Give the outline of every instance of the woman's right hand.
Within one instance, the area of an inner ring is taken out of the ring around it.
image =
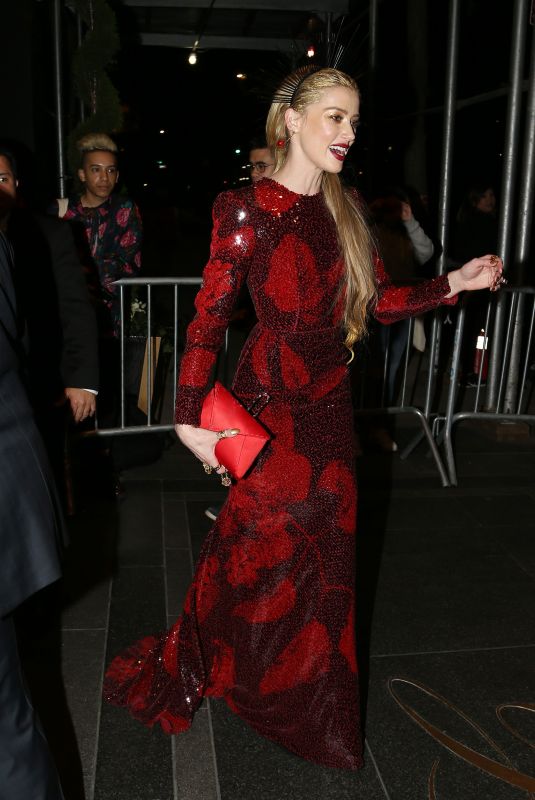
[[[215,454],[215,446],[221,437],[218,433],[210,430],[186,424],[176,424],[175,430],[179,439],[203,464],[207,464],[216,470],[221,475],[225,470],[225,465],[220,465]],[[239,433],[239,429],[228,429],[224,431],[226,438],[234,436]]]

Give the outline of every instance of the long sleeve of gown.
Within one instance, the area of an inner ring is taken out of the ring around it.
[[[457,301],[457,295],[447,298],[451,290],[447,274],[410,286],[394,286],[390,281],[381,259],[376,254],[375,261],[375,267],[378,296],[377,304],[372,310],[373,316],[380,322],[384,324],[390,324],[399,320],[424,313],[434,309],[443,304],[448,305],[454,305]]]
[[[186,342],[178,381],[175,410],[175,423],[199,425],[203,399],[207,393],[211,373],[217,354],[223,343],[225,334],[237,297],[246,277],[251,253],[254,246],[254,234],[248,219],[248,213],[231,192],[224,192],[217,197],[213,209],[213,227],[209,259],[203,273],[203,281],[195,301],[196,315],[188,327]]]

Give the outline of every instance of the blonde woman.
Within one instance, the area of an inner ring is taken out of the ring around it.
[[[181,440],[201,461],[222,472],[214,453],[217,434],[199,427],[201,404],[209,388],[209,377],[240,287],[247,281],[259,321],[244,347],[232,389],[246,405],[264,391],[272,398],[259,417],[274,437],[248,475],[235,485],[205,542],[181,618],[165,636],[145,639],[114,661],[107,674],[106,693],[111,701],[128,707],[144,724],[160,723],[169,733],[186,730],[204,695],[220,697],[256,731],[317,764],[358,770],[362,763],[354,624],[355,528],[356,494],[353,464],[352,410],[347,367],[356,341],[365,334],[368,311],[386,323],[454,301],[459,290],[489,287],[500,280],[502,265],[496,257],[476,258],[457,271],[414,288],[392,288],[377,257],[355,193],[343,189],[338,176],[355,138],[359,116],[359,93],[354,80],[336,69],[302,70],[287,79],[276,94],[267,122],[267,141],[276,154],[275,174],[243,189],[222,193],[215,202],[211,254],[196,302],[197,314],[190,326],[180,374],[176,407],[176,431]]]

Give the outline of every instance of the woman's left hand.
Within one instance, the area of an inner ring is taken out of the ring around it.
[[[503,277],[503,262],[498,256],[489,254],[482,257],[472,259],[461,267],[448,273],[448,279],[450,284],[451,292],[446,297],[452,297],[460,292],[464,290],[469,291],[483,289],[489,289],[494,292],[507,281]]]

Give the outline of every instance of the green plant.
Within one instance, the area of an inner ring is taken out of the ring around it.
[[[104,132],[108,133],[119,130],[122,126],[123,116],[119,95],[106,71],[106,67],[112,63],[120,45],[114,12],[105,0],[71,0],[73,8],[80,16],[85,27],[85,34],[81,45],[73,56],[72,69],[77,95],[91,115],[71,131],[68,138],[68,155],[71,172],[75,176],[78,166],[78,155],[75,142],[85,134],[93,132]]]

